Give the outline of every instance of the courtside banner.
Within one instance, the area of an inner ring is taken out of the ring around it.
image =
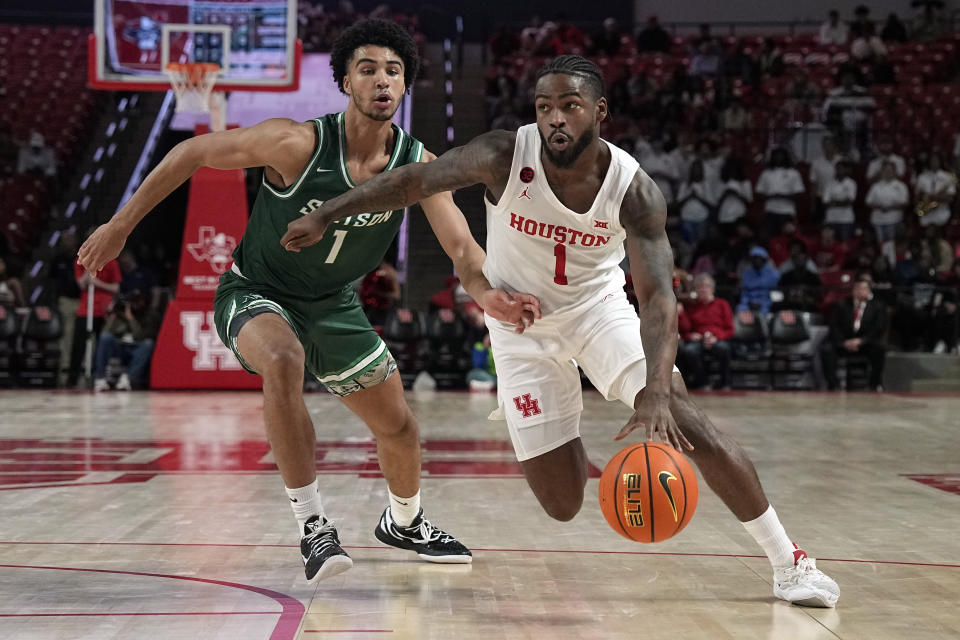
[[[207,168],[202,168],[196,172],[191,180],[176,294],[177,299],[203,299],[212,301],[221,275],[231,268],[232,262],[232,253],[242,237],[247,221],[246,189],[242,170],[223,171]]]
[[[155,389],[261,389],[261,378],[246,372],[230,349],[220,341],[214,323],[214,315],[210,301],[183,299],[175,299],[168,306],[152,359],[150,386]]]
[[[242,236],[247,222],[246,189],[242,170],[223,171],[201,167],[191,179],[176,295],[166,311],[152,359],[150,384],[153,389],[255,389],[261,387],[260,377],[245,372],[234,355],[220,340],[214,326],[212,304],[220,276],[232,266],[231,254]]]

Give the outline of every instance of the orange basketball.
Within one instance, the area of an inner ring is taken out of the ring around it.
[[[689,523],[697,506],[698,490],[696,476],[690,464],[684,456],[669,446],[658,442],[646,442],[628,446],[615,455],[605,467],[599,483],[599,499],[601,508],[608,523],[614,530],[630,540],[647,543],[663,541],[677,534]]]

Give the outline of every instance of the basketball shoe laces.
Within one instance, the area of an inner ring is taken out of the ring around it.
[[[428,544],[436,542],[442,544],[446,544],[456,541],[452,536],[439,528],[431,524],[426,518],[422,518],[420,524],[415,527],[404,527],[397,525],[398,530],[399,529],[406,534],[417,532],[421,539],[416,539],[410,536],[413,541],[418,544]]]
[[[805,555],[796,562],[795,566],[784,572],[783,577],[783,582],[787,585],[794,585],[802,583],[811,583],[822,588],[827,588],[831,585],[823,584],[830,579],[816,567],[815,560]]]
[[[330,547],[335,546],[339,546],[339,542],[335,528],[332,521],[328,520],[322,524],[320,518],[316,522],[308,523],[307,526],[311,531],[306,537],[310,546],[310,550],[311,556],[319,556]]]

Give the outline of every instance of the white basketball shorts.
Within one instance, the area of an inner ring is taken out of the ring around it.
[[[579,437],[580,415],[583,409],[579,367],[607,400],[620,400],[632,409],[637,393],[646,386],[646,360],[640,339],[640,320],[622,291],[610,295],[584,312],[568,317],[546,317],[539,320],[522,334],[515,334],[511,326],[487,317],[497,374],[498,394],[518,460],[523,461],[543,454]]]

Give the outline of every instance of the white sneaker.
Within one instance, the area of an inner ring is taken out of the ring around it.
[[[93,392],[98,393],[107,391],[111,390],[109,384],[105,378],[96,378],[94,381]]]
[[[946,344],[943,340],[939,340],[935,345],[933,349],[933,354],[943,354],[947,352]]]
[[[835,581],[816,568],[815,560],[811,558],[801,549],[797,548],[794,552],[795,565],[774,569],[774,583],[773,590],[775,597],[785,600],[799,606],[829,608],[834,607],[839,597],[839,587]]]
[[[126,373],[122,373],[119,377],[115,387],[117,390],[130,391],[132,388],[130,380]]]

